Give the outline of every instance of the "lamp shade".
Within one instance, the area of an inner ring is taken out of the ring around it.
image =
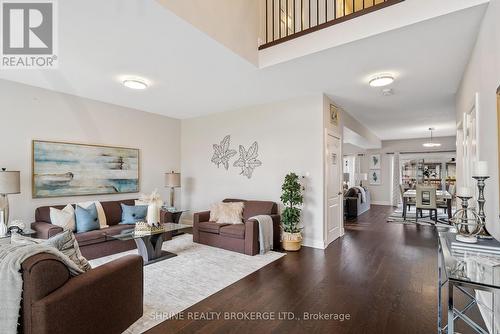
[[[167,173],[165,173],[165,187],[180,187],[181,185],[181,178],[180,180],[181,175],[180,173],[176,173],[172,171],[173,172]]]
[[[10,171],[0,170],[0,194],[16,194],[20,193],[20,172],[18,171]]]
[[[369,178],[368,177],[367,173],[357,173],[356,175],[356,179],[359,181],[365,181]]]

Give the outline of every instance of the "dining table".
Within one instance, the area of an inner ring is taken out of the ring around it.
[[[453,197],[448,191],[444,190],[437,190],[436,193],[436,197],[438,201],[442,201],[446,200],[447,208],[448,220],[452,218],[452,201]],[[415,189],[411,189],[406,191],[403,193],[403,216],[404,220],[406,220],[407,212],[407,204],[409,199],[416,199],[416,191]]]

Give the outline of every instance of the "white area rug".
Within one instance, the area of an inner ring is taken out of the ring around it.
[[[284,253],[270,252],[264,255],[250,256],[200,244],[192,243],[192,234],[185,234],[163,243],[163,250],[176,253],[176,257],[148,265],[144,267],[144,316],[131,326],[125,333],[141,333],[193,305],[285,255]],[[129,254],[137,254],[137,249],[89,261],[93,268],[120,257]],[[161,317],[154,314],[163,314]]]

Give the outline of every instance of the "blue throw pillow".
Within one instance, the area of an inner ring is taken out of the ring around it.
[[[134,224],[137,222],[145,219],[147,214],[148,206],[146,205],[142,205],[130,206],[123,204],[121,204],[122,212],[122,220],[119,224]]]
[[[76,233],[86,232],[94,230],[99,230],[100,228],[97,211],[95,204],[93,202],[89,207],[85,208],[81,207],[77,204],[75,212],[76,222]]]

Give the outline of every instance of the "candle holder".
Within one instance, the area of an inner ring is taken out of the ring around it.
[[[456,226],[457,231],[456,240],[461,242],[472,243],[476,243],[477,239],[476,235],[481,231],[483,226],[483,222],[477,213],[473,210],[468,208],[468,202],[473,197],[464,195],[460,195],[456,196],[462,201],[462,209],[458,210],[454,215],[450,221]]]
[[[490,177],[488,176],[473,176],[473,177],[477,182],[479,193],[477,203],[478,201],[478,215],[482,221],[483,225],[482,230],[478,233],[477,237],[483,239],[493,239],[493,238],[486,228],[486,217],[484,211],[485,200],[484,195],[485,181]]]

